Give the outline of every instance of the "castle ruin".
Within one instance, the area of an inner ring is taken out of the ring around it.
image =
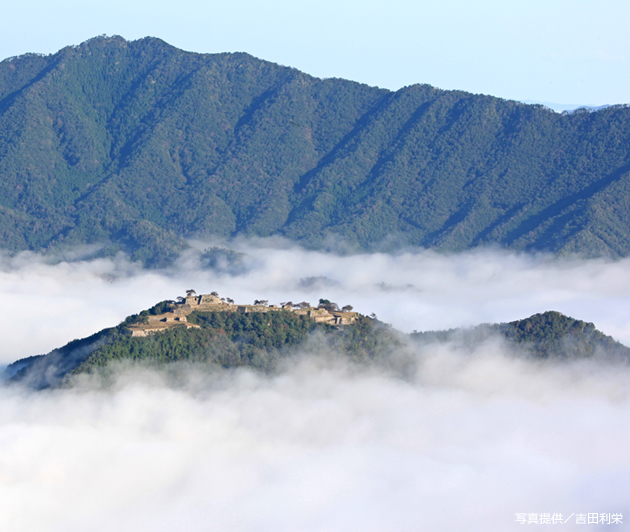
[[[199,328],[199,326],[188,322],[186,316],[196,311],[205,312],[219,311],[223,312],[260,313],[283,311],[306,316],[316,322],[340,326],[348,325],[355,322],[357,313],[344,311],[330,311],[326,309],[317,307],[295,307],[291,304],[286,304],[282,306],[258,304],[250,305],[235,304],[226,302],[216,295],[211,294],[189,295],[172,304],[170,310],[160,315],[149,315],[147,323],[137,323],[129,327],[134,337],[145,337],[151,334],[162,332],[176,326],[189,328]]]

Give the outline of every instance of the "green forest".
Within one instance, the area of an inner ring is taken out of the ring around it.
[[[445,331],[414,332],[410,336],[416,342],[423,344],[447,342],[466,345],[473,348],[492,337],[499,337],[518,352],[539,359],[567,359],[600,357],[630,362],[630,349],[597,329],[593,323],[581,321],[564,315],[556,311],[547,311],[528,318],[507,323],[493,324],[485,324],[466,329],[453,329]]]
[[[330,357],[363,367],[376,367],[404,378],[415,374],[419,355],[436,344],[448,344],[471,353],[486,341],[499,337],[514,355],[543,360],[570,360],[596,357],[630,363],[630,349],[597,330],[593,324],[574,319],[552,311],[509,323],[481,325],[475,328],[404,334],[374,318],[359,315],[352,325],[336,326],[316,322],[306,316],[287,311],[242,313],[234,311],[193,312],[187,316],[188,323],[199,327],[187,328],[184,324],[144,337],[133,337],[129,326],[146,319],[148,315],[162,312],[168,302],[161,302],[152,308],[129,317],[116,327],[103,330],[87,338],[76,340],[44,356],[35,356],[17,361],[8,367],[9,382],[20,382],[36,389],[72,385],[77,376],[96,373],[102,375],[117,371],[116,364],[123,362],[163,368],[175,362],[201,364],[216,371],[248,368],[266,373],[272,373],[282,369],[284,362],[300,355]]]
[[[544,107],[417,84],[394,92],[340,79],[321,79],[241,53],[203,54],[184,52],[152,37],[129,42],[120,37],[98,37],[50,55],[27,54],[0,62],[0,235],[5,249],[43,251],[90,244],[103,256],[123,251],[150,266],[166,265],[187,246],[187,238],[281,235],[310,248],[342,247],[347,250],[391,250],[410,245],[454,252],[488,244],[515,250],[544,250],[562,254],[617,257],[630,255],[630,107],[620,106],[558,114]]]
[[[353,325],[337,326],[315,321],[307,316],[288,311],[242,313],[235,311],[195,311],[187,316],[187,323],[198,327],[187,328],[184,324],[144,337],[133,337],[130,326],[145,321],[149,315],[162,314],[172,303],[164,301],[149,309],[128,317],[116,327],[105,329],[87,338],[75,340],[44,356],[35,356],[17,361],[8,367],[9,373],[16,373],[12,380],[25,382],[35,388],[44,388],[70,382],[73,375],[103,370],[113,363],[123,361],[161,365],[176,362],[202,363],[221,369],[246,367],[265,372],[275,372],[283,360],[298,353],[327,352],[340,356],[352,363],[392,366],[390,358],[392,351],[403,345],[402,334],[375,319],[359,315]]]

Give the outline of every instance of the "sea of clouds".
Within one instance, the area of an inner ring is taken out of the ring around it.
[[[516,513],[622,513],[630,520],[628,489],[630,482],[630,368],[601,362],[539,363],[513,356],[499,341],[489,341],[472,354],[444,344],[414,350],[419,370],[406,380],[377,370],[352,367],[331,356],[300,355],[277,375],[264,376],[248,371],[207,373],[200,368],[180,366],[178,377],[141,368],[124,368],[115,384],[106,388],[88,379],[75,389],[32,392],[14,387],[0,387],[0,530],[23,531],[390,531],[516,531]],[[439,329],[518,319],[551,309],[594,323],[600,330],[630,345],[630,261],[574,260],[487,250],[447,256],[415,249],[401,254],[338,255],[303,250],[276,240],[231,244],[248,255],[240,269],[203,270],[194,251],[163,271],[147,271],[123,258],[62,261],[28,253],[0,260],[2,306],[0,364],[40,353],[119,322],[126,316],[192,289],[202,294],[215,290],[241,304],[264,298],[272,302],[329,299],[384,320],[402,331]],[[575,525],[575,516],[561,527],[569,529],[599,529],[594,525]]]
[[[353,307],[365,315],[374,313],[382,320],[405,332],[443,329],[519,319],[548,310],[555,310],[578,319],[592,322],[605,333],[630,346],[630,258],[618,261],[562,259],[543,254],[518,254],[488,250],[446,255],[424,250],[412,250],[394,255],[385,253],[341,255],[304,250],[280,239],[232,242],[231,247],[247,255],[239,268],[203,269],[197,253],[189,253],[165,270],[146,270],[122,256],[112,259],[62,261],[28,252],[12,257],[0,256],[1,336],[6,339],[0,349],[0,364],[7,364],[21,357],[45,353],[69,341],[118,324],[126,317],[165,299],[174,299],[190,288],[202,294],[214,291],[239,303],[252,303],[256,299],[266,299],[271,303],[307,301],[316,305],[320,297]],[[211,244],[197,244],[201,250]]]

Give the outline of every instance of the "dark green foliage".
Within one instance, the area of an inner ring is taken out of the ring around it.
[[[630,361],[630,349],[597,330],[594,324],[574,319],[555,311],[548,311],[525,319],[507,323],[482,325],[469,329],[456,329],[445,331],[412,333],[411,338],[422,343],[450,342],[463,343],[471,347],[477,346],[490,337],[498,335],[504,338],[507,342],[523,349],[535,358],[585,358],[599,356]]]
[[[630,353],[629,349],[596,329],[594,324],[571,318],[554,311],[549,311],[523,320],[490,326],[492,330],[497,331],[509,341],[519,344],[528,344],[529,348],[535,356],[543,358],[554,356],[569,356],[575,358],[591,357],[599,354],[611,356],[618,356],[627,358]]]
[[[330,312],[337,312],[340,310],[339,307],[336,302],[331,302],[330,300],[326,299],[320,299],[319,301],[318,308],[324,309]]]
[[[491,242],[511,249],[538,249],[590,255],[627,256],[630,251],[630,107],[611,107],[595,112],[555,113],[542,107],[416,84],[393,92],[338,79],[323,80],[243,54],[197,54],[184,52],[151,37],[130,43],[119,37],[99,37],[49,56],[27,55],[0,62],[0,235],[5,248],[38,250],[86,243],[103,244],[103,256],[121,249],[150,265],[167,265],[186,246],[185,237],[280,234],[313,247],[330,245],[332,235],[345,241],[345,248],[388,249],[410,244],[446,250],[461,250]]]
[[[166,300],[158,303],[152,307],[147,311],[151,315],[159,315],[169,311],[174,307],[174,301]]]
[[[0,377],[4,379],[8,379],[13,377],[19,372],[27,367],[32,365],[39,359],[46,355],[33,355],[19,360],[8,365],[0,375]]]
[[[274,371],[282,360],[297,352],[315,349],[318,354],[334,354],[362,364],[375,363],[394,368],[388,359],[393,350],[402,347],[399,335],[389,327],[360,315],[355,324],[341,328],[316,322],[305,316],[300,316],[288,311],[273,311],[264,313],[212,312],[194,312],[188,316],[188,322],[200,327],[188,329],[184,326],[175,326],[166,331],[145,337],[132,337],[127,326],[169,306],[170,302],[162,302],[148,310],[128,318],[118,327],[104,330],[88,338],[71,342],[43,357],[32,357],[14,363],[17,369],[11,380],[23,382],[37,389],[66,383],[71,376],[102,369],[114,362],[127,361],[157,364],[180,362],[206,363],[221,368],[248,367],[266,372]]]
[[[118,327],[104,330],[87,338],[74,341],[44,356],[30,357],[16,362],[10,366],[6,377],[38,389],[70,383],[73,375],[100,371],[115,362],[129,361],[160,365],[181,362],[201,363],[223,369],[246,367],[266,372],[276,371],[283,360],[298,353],[340,358],[364,366],[374,365],[401,376],[413,375],[417,354],[409,345],[405,336],[375,319],[358,315],[355,324],[339,327],[321,323],[288,311],[272,311],[264,313],[214,312],[194,312],[188,316],[188,322],[200,327],[187,329],[183,324],[146,337],[132,337],[128,325],[168,307],[169,302],[162,302],[150,309],[128,318]],[[504,324],[483,325],[471,329],[421,333],[412,333],[409,338],[418,344],[450,342],[476,348],[489,338],[500,335],[508,342],[537,358],[570,359],[600,356],[630,362],[630,350],[597,330],[594,325],[567,317],[557,312],[546,312],[526,319]]]
[[[93,351],[72,370],[70,374],[78,374],[107,366],[110,362],[127,360],[136,362],[147,361],[159,364],[184,361],[210,363],[223,368],[249,367],[267,372],[275,370],[280,360],[294,353],[298,347],[308,348],[305,344],[311,333],[321,333],[324,344],[316,344],[328,352],[340,354],[357,363],[384,362],[393,349],[399,348],[402,344],[398,335],[385,325],[360,315],[355,324],[341,328],[315,322],[305,316],[299,316],[291,312],[275,311],[266,313],[213,312],[194,312],[188,316],[188,322],[202,327],[196,328],[175,327],[165,332],[145,337],[133,337],[123,334],[109,335],[108,341]]]
[[[195,329],[188,330],[183,327],[175,327],[164,333],[142,338],[128,336],[119,338],[114,342],[102,346],[94,352],[72,372],[79,373],[86,371],[95,366],[104,366],[113,361],[127,360],[136,361],[151,360],[158,363],[165,363],[179,361],[189,361],[193,362],[210,361],[228,367],[241,365],[238,351],[224,336],[213,334],[207,331]]]
[[[108,341],[93,351],[72,370],[72,375],[92,370],[96,367],[103,367],[114,361],[149,361],[160,364],[179,361],[211,363],[226,368],[246,366],[265,371],[273,370],[280,359],[288,353],[288,349],[304,343],[308,334],[316,329],[330,335],[336,328],[323,324],[318,324],[304,316],[298,316],[290,312],[277,312],[245,314],[233,312],[196,312],[188,316],[188,321],[202,328],[175,327],[165,332],[145,337],[133,337],[126,335],[110,336]],[[345,343],[349,346],[357,342],[353,340]]]
[[[330,345],[335,352],[343,353],[351,360],[358,363],[377,362],[382,366],[394,367],[400,371],[400,358],[396,356],[403,350],[405,343],[404,336],[387,325],[377,320],[360,315],[358,315],[355,323],[350,326],[346,326],[337,331],[331,339]]]
[[[31,357],[17,361],[13,364],[22,364],[21,368],[11,377],[10,381],[23,383],[35,389],[40,389],[59,385],[66,377],[70,373],[95,351],[102,347],[122,340],[131,334],[122,323],[118,328],[105,329],[89,337],[72,341],[44,356],[38,357]]]
[[[304,341],[307,334],[316,328],[317,324],[305,316],[300,316],[290,312],[278,311],[263,313],[213,312],[195,312],[188,317],[189,322],[224,335],[232,341],[239,343],[252,345],[259,348],[279,348],[285,345],[296,345]],[[330,326],[319,326],[326,329]]]

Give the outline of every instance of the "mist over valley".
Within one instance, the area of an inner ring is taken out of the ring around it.
[[[2,445],[1,492],[11,511],[0,513],[1,528],[30,531],[73,530],[206,530],[209,522],[224,530],[318,530],[358,528],[369,530],[414,530],[425,525],[437,530],[505,530],[515,526],[515,513],[535,508],[538,512],[628,511],[625,494],[630,464],[626,453],[630,412],[628,363],[593,359],[545,362],[525,357],[494,336],[469,349],[450,341],[403,348],[415,358],[415,371],[403,378],[376,366],[358,366],[315,339],[295,352],[278,371],[268,375],[245,368],[219,373],[194,364],[177,364],[168,369],[115,365],[115,379],[102,382],[97,374],[79,379],[72,388],[35,392],[13,386],[0,388]],[[214,246],[207,242],[167,270],[147,270],[125,258],[67,261],[32,254],[3,258],[0,280],[6,312],[4,362],[44,352],[119,322],[127,315],[193,288],[201,293],[213,290],[244,304],[264,297],[272,303],[328,298],[379,318],[406,332],[443,329],[516,319],[552,308],[594,323],[603,331],[625,342],[630,280],[626,261],[576,260],[488,250],[448,255],[418,249],[399,254],[340,255],[304,250],[285,241],[254,241],[232,245],[242,262],[204,262],[203,250]]]
[[[28,54],[0,61],[0,336],[0,497],[0,530],[23,532],[144,531],[484,531],[517,530],[516,514],[564,515],[566,529],[608,529],[606,524],[581,527],[571,516],[595,512],[629,517],[630,354],[630,110],[626,104],[557,113],[545,107],[418,84],[391,91],[336,78],[322,79],[242,53],[204,54],[185,52],[153,37],[137,40],[101,36],[50,55]],[[185,302],[171,303],[191,290],[247,306],[275,305],[273,312],[191,311],[158,332],[147,332],[149,317],[182,309]],[[321,304],[358,314],[315,324]]]

